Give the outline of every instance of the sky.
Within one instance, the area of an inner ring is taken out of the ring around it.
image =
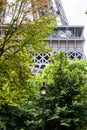
[[[84,34],[85,40],[84,51],[87,58],[87,14],[86,16],[85,12],[87,9],[87,0],[61,0],[63,7],[65,12],[70,25],[83,25],[84,27]]]

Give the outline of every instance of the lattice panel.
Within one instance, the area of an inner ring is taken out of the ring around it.
[[[83,54],[80,52],[68,52],[70,53],[65,53],[68,57],[70,60],[83,59]]]
[[[48,64],[49,62],[49,55],[51,54],[48,53],[46,54],[34,54],[34,62],[38,64],[38,63],[41,64],[41,63],[44,64]]]
[[[49,58],[50,54],[48,53],[44,54],[34,54],[34,60],[35,64],[32,68],[31,66],[31,70],[34,74],[41,73],[43,68],[48,64],[49,64],[50,60],[49,62]]]
[[[42,69],[47,65],[48,65],[50,61],[49,58],[50,54],[46,53],[48,54],[34,54],[34,60],[35,64],[32,68],[31,66],[31,70],[34,74],[41,73],[42,73]],[[70,60],[83,59],[83,53],[81,52],[69,52],[64,54],[67,55]],[[54,55],[57,53],[55,52],[52,54]]]

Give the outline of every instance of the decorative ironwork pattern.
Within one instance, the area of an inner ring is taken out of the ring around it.
[[[49,64],[50,60],[49,59],[50,54],[48,53],[44,54],[34,54],[35,58],[34,56],[35,65],[31,67],[31,71],[35,74],[40,73],[42,73],[42,69]],[[83,53],[81,52],[69,52],[64,54],[67,55],[70,60],[74,60],[79,59],[79,60],[84,58]],[[53,55],[57,52],[54,52],[50,55]]]

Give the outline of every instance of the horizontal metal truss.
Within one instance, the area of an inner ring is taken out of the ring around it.
[[[47,54],[34,54],[34,59],[35,65],[31,67],[31,71],[35,74],[42,73],[42,69],[49,64],[50,60],[49,61],[49,56],[53,54],[45,53]],[[84,59],[84,56],[82,52],[67,52],[69,53],[64,52],[65,56],[66,54],[70,60],[74,60],[78,59],[81,60],[79,59]],[[53,52],[54,55],[56,52]]]

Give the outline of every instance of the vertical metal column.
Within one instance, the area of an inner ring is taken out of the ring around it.
[[[58,18],[59,16],[62,24],[63,25],[68,25],[68,23],[69,25],[68,20],[64,11],[62,4],[60,0],[55,0],[55,4],[57,9]]]

